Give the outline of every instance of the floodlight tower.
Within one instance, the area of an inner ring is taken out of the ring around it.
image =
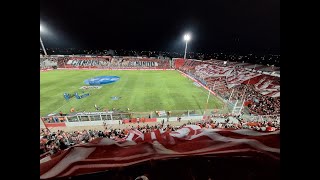
[[[187,46],[188,42],[191,38],[190,34],[185,34],[184,37],[184,41],[186,41],[185,49],[184,58],[185,60],[186,58]]]
[[[45,55],[46,57],[47,55],[47,53],[42,41],[41,37],[41,33],[42,31],[43,33],[44,29],[40,24],[40,42]]]

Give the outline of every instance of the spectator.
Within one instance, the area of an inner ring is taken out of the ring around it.
[[[187,124],[183,124],[180,126],[174,126],[170,124],[164,125],[164,118],[160,124],[151,125],[147,124],[137,125],[137,127],[132,126],[122,129],[115,129],[106,127],[104,131],[88,130],[70,132],[66,132],[58,130],[57,132],[51,132],[45,129],[40,129],[40,153],[42,154],[49,153],[53,154],[59,151],[59,150],[63,150],[76,144],[86,143],[91,141],[98,137],[102,137],[111,139],[116,140],[120,140],[125,137],[129,135],[130,130],[137,130],[143,133],[148,133],[152,132],[156,130],[166,131],[170,132],[175,131],[185,126]],[[238,129],[250,129],[258,131],[274,131],[280,129],[280,119],[276,116],[269,116],[268,119],[261,120],[261,118],[256,118],[255,116],[248,118],[244,118],[230,114],[216,114],[207,120],[203,120],[195,122],[188,120],[188,124],[198,125],[199,127],[209,129],[219,128]],[[221,117],[225,118],[221,122]]]

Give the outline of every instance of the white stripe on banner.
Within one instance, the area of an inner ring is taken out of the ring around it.
[[[128,137],[125,139],[128,141],[132,141],[132,140],[134,136],[134,134],[133,133],[129,133]]]
[[[154,132],[151,132],[151,138],[152,140],[156,140],[156,137]]]
[[[208,130],[204,130],[204,131],[196,135],[191,136],[191,138],[187,140],[191,140],[202,136],[206,136],[210,138],[215,141],[227,142],[239,144],[247,144],[257,149],[260,149],[266,151],[280,153],[280,149],[276,148],[269,147],[256,140],[252,139],[239,139],[227,137],[221,135],[209,129]]]
[[[84,160],[97,148],[86,148],[76,147],[71,150],[65,158],[64,158],[52,168],[47,172],[40,176],[40,178],[46,179],[49,178],[56,176],[64,170],[70,165],[75,162],[83,160]]]

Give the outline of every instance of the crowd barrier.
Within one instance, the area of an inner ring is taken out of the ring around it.
[[[139,118],[139,123],[146,123],[153,122],[157,122],[157,118]],[[122,123],[138,123],[138,119],[136,118],[131,118],[133,119],[128,119],[122,120]]]
[[[44,123],[47,128],[58,127],[66,127],[66,123],[62,122],[60,123]]]

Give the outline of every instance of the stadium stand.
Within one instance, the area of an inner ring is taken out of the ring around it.
[[[281,70],[276,67],[237,62],[229,62],[221,60],[204,60],[180,59],[174,62],[174,67],[194,78],[217,94],[227,102],[242,101],[252,115],[234,114],[219,114],[213,113],[201,120],[191,121],[162,122],[150,121],[131,121],[127,119],[119,121],[119,125],[105,126],[101,129],[88,129],[68,131],[40,128],[40,179],[82,179],[93,179],[98,177],[108,179],[137,179],[141,178],[160,179],[243,179],[274,179],[278,177],[280,153],[280,121],[279,117],[280,109],[280,77],[273,72]],[[112,57],[108,56],[92,57],[63,57],[40,57],[40,68],[46,69],[56,65],[60,68],[89,68],[116,69],[170,69],[170,62],[155,58],[127,57]],[[64,115],[47,117],[47,123],[64,125]],[[206,169],[197,170],[197,163],[206,164]],[[173,176],[164,173],[158,174],[155,170],[167,172],[172,172]],[[240,174],[233,176],[229,173],[229,169]],[[231,167],[232,163],[236,163],[236,167]],[[182,171],[182,167],[188,169]]]
[[[90,67],[91,68],[109,68],[113,69],[114,68],[146,68],[165,69],[169,69],[170,67],[169,61],[165,61],[160,59],[153,58],[149,58],[127,57],[112,57],[107,56],[103,57],[59,57],[51,58],[58,62],[58,68],[86,68]]]
[[[235,129],[248,129],[257,131],[268,132],[280,130],[280,120],[272,116],[267,119],[263,120],[254,117],[250,118],[244,118],[239,116],[224,114],[217,114],[211,116],[209,120],[204,121],[184,122],[174,125],[161,123],[157,123],[153,125],[149,125],[143,121],[140,124],[136,122],[125,124],[127,125],[120,128],[109,128],[106,125],[104,131],[99,130],[84,130],[80,131],[66,132],[59,130],[56,132],[51,132],[49,129],[43,128],[40,129],[40,154],[42,158],[43,153],[50,152],[50,154],[54,154],[60,149],[61,151],[66,146],[72,146],[76,144],[86,143],[91,141],[99,137],[107,137],[113,140],[118,141],[122,141],[126,137],[128,137],[129,130],[135,130],[139,131],[144,134],[146,133],[150,133],[156,130],[167,131],[176,131],[186,125],[197,125],[202,128],[211,129]],[[63,148],[60,148],[61,145]]]
[[[249,108],[251,113],[261,115],[265,115],[280,114],[280,78],[271,74],[273,73],[264,74],[256,69],[258,65],[253,65],[251,64],[234,62],[228,63],[224,61],[216,60],[202,61],[186,60],[182,66],[179,66],[179,70],[187,73],[197,79],[205,85],[212,89],[223,98],[227,101],[244,99],[246,104]],[[266,69],[264,67],[259,69]]]
[[[98,172],[102,170],[112,170],[112,167],[126,167],[127,160],[122,158],[127,157],[130,162],[139,164],[142,162],[148,161],[149,157],[159,157],[154,160],[156,163],[160,159],[174,158],[193,157],[193,155],[200,157],[211,154],[217,157],[231,157],[235,156],[256,157],[260,159],[269,159],[274,163],[278,161],[280,153],[279,146],[279,134],[280,124],[276,120],[261,122],[246,122],[239,118],[239,123],[232,123],[228,117],[224,122],[208,121],[204,121],[184,124],[180,126],[173,126],[169,124],[158,124],[154,126],[144,125],[123,129],[110,129],[106,128],[104,131],[88,130],[84,130],[80,132],[65,132],[61,131],[55,132],[50,132],[46,130],[41,130],[40,143],[40,153],[41,179],[60,177],[66,177]],[[84,169],[82,165],[85,162],[90,165],[90,169]],[[67,158],[75,156],[76,154],[77,158]],[[226,152],[231,149],[233,152]],[[103,167],[98,164],[105,164]],[[247,140],[249,135],[251,140]],[[109,153],[104,153],[107,149]],[[222,147],[215,148],[217,145]],[[86,151],[90,156],[86,155]],[[273,139],[272,143],[269,142]]]

